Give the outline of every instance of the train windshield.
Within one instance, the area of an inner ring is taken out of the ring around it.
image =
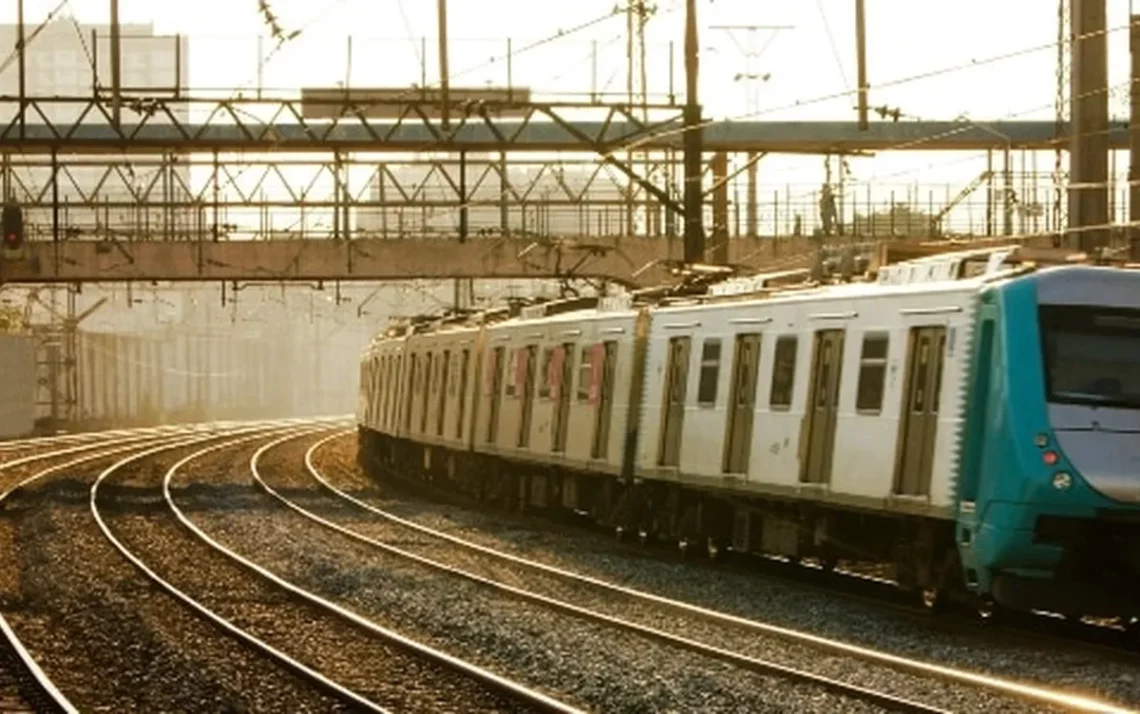
[[[1041,306],[1040,311],[1046,367],[1046,387],[1049,402],[1132,409],[1140,409],[1140,310],[1085,306]]]

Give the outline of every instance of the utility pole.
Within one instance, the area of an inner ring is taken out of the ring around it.
[[[684,47],[686,79],[686,101],[683,111],[684,215],[684,261],[689,264],[702,262],[704,258],[705,238],[703,229],[702,178],[702,159],[703,133],[701,125],[701,107],[698,96],[699,52],[696,0],[686,0],[686,27]]]
[[[868,91],[866,57],[865,0],[855,0],[857,61],[858,107],[858,126],[861,131],[868,131]]]
[[[1061,142],[1065,132],[1068,109],[1066,92],[1069,80],[1067,59],[1070,51],[1068,44],[1070,35],[1069,0],[1057,0],[1057,34],[1056,39],[1057,49],[1055,73],[1055,134],[1056,144],[1054,158],[1052,224],[1056,235],[1055,246],[1059,246],[1060,239],[1064,234],[1065,217],[1067,212],[1064,183],[1064,148]]]
[[[112,99],[112,116],[113,124],[118,129],[121,125],[121,28],[119,14],[119,0],[110,0],[110,52]]]
[[[648,110],[645,29],[648,19],[654,8],[642,0],[627,0],[626,12],[627,18],[626,38],[627,66],[627,100],[631,113],[639,106],[642,122],[648,122]],[[636,232],[636,220],[637,209],[634,194],[639,189],[635,182],[629,179],[626,183],[625,220],[625,234],[632,235]],[[632,166],[636,157],[642,159],[645,178],[651,180],[652,176],[650,163],[647,152],[626,152],[626,163]],[[646,227],[648,230],[649,202],[648,196],[643,203],[645,209]]]
[[[1140,14],[1131,14],[1130,20],[1131,81],[1130,86],[1130,166],[1128,175],[1129,183],[1129,259],[1133,261],[1140,261]]]
[[[449,78],[447,0],[437,0],[438,51],[440,70],[440,99],[441,127],[446,133],[450,128],[450,83]],[[461,151],[458,168],[459,174],[459,219],[458,242],[465,243],[468,236],[468,201],[466,175],[467,171],[465,151]],[[474,286],[473,279],[454,279],[453,284],[453,304],[455,308],[470,307],[473,300]]]
[[[1071,0],[1071,25],[1073,36],[1070,85],[1071,89],[1069,227],[1073,243],[1082,251],[1091,254],[1107,244],[1109,216],[1108,207],[1108,120],[1106,22],[1106,0]]]
[[[450,127],[450,108],[447,22],[447,0],[437,0],[437,11],[438,31],[439,37],[438,46],[440,74],[441,125],[446,132]]]
[[[20,135],[22,140],[25,136],[26,128],[26,64],[24,0],[17,0],[17,35],[18,69],[19,117]],[[7,199],[6,195],[0,198]]]

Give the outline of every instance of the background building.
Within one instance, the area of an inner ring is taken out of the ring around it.
[[[125,157],[100,158],[97,165],[84,166],[84,157],[60,157],[58,181],[60,237],[74,239],[109,235],[140,240],[175,235],[188,229],[190,217],[181,212],[153,208],[145,210],[134,205],[140,195],[184,196],[190,192],[190,171],[179,155],[132,155],[129,163]],[[46,23],[38,33],[35,22],[25,25],[25,89],[27,97],[38,100],[25,116],[27,123],[42,124],[45,118],[58,128],[76,123],[109,126],[108,116],[85,102],[41,101],[51,97],[80,98],[109,95],[111,87],[110,25],[80,23],[66,15]],[[121,29],[121,87],[125,100],[123,122],[140,122],[140,113],[130,107],[130,97],[160,97],[177,121],[189,120],[189,107],[181,98],[189,85],[189,38],[176,35],[156,35],[152,24],[122,24]],[[7,154],[0,157],[0,189],[25,205],[25,221],[31,239],[54,237],[52,173],[46,156]],[[20,75],[15,52],[19,27],[0,24],[0,45],[12,54],[0,70],[0,95],[19,96]],[[10,103],[0,107],[0,120],[7,127],[19,110]],[[148,122],[171,123],[168,117],[156,113]]]

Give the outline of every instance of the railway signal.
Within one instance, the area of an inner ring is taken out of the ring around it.
[[[24,240],[24,226],[22,208],[14,202],[9,201],[5,203],[0,214],[0,235],[5,253],[10,253],[18,251],[22,248]]]

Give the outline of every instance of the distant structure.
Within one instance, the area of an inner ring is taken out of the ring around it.
[[[472,158],[467,164],[468,206],[468,230],[471,237],[504,235],[542,237],[637,235],[663,235],[667,224],[664,207],[641,192],[638,199],[631,202],[619,182],[621,177],[598,174],[609,169],[593,162],[569,161],[528,164],[509,163],[502,165],[497,157]],[[458,194],[448,179],[457,182],[459,169],[455,161],[443,166],[426,160],[419,163],[392,162],[371,175],[363,200],[374,205],[355,208],[354,232],[371,237],[456,237],[460,225]],[[404,200],[402,193],[417,193],[415,202]],[[506,175],[505,185],[499,178]]]
[[[138,238],[165,230],[167,235],[177,235],[180,225],[188,226],[192,217],[157,208],[144,210],[132,205],[138,195],[149,192],[151,202],[183,200],[190,187],[189,167],[182,156],[132,156],[132,162],[109,168],[104,164],[85,167],[78,157],[62,157],[58,189],[62,225],[70,235],[113,234]],[[110,25],[81,23],[70,17],[60,17],[46,24],[34,38],[30,38],[37,25],[30,22],[25,26],[26,93],[30,97],[91,97],[109,94],[111,82]],[[170,113],[179,121],[189,120],[189,105],[180,99],[189,83],[189,39],[182,35],[155,35],[153,24],[121,24],[121,85],[124,97],[124,122],[138,122],[138,111],[131,109],[130,97],[163,97]],[[25,212],[31,239],[48,237],[51,232],[51,173],[46,157],[8,155],[0,158],[0,187],[5,195],[13,194],[29,208]],[[109,121],[97,110],[87,111],[86,103],[38,102],[37,106],[55,126],[77,123],[106,125]],[[19,64],[13,60],[0,74],[0,95],[18,96],[19,91]],[[0,47],[16,47],[18,25],[0,25]],[[0,111],[0,119],[7,127],[18,110],[10,104]],[[168,124],[169,120],[160,113],[147,121]],[[30,123],[41,123],[43,119],[36,115],[25,118]]]

